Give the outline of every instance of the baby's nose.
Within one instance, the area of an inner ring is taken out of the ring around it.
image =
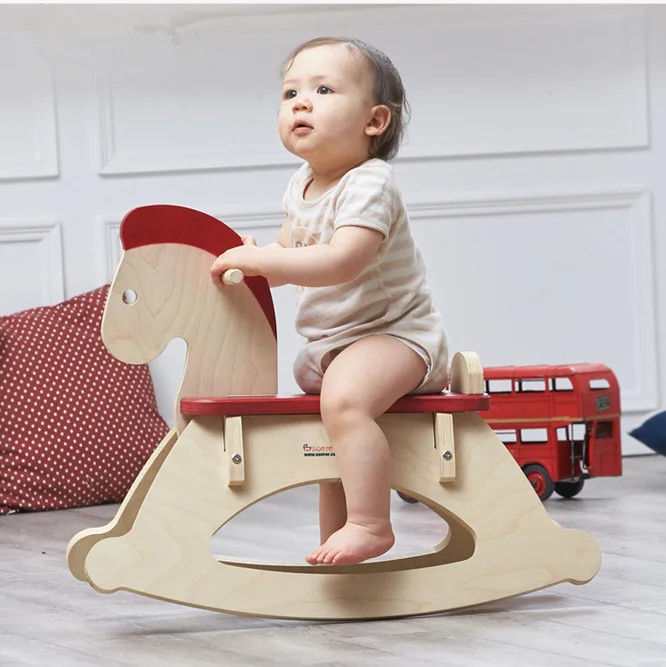
[[[293,107],[294,111],[303,110],[309,110],[312,106],[311,102],[308,97],[304,96],[300,96],[294,99]]]

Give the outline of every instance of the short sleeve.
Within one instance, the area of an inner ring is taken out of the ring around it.
[[[344,226],[354,226],[365,227],[379,231],[387,238],[394,218],[396,191],[389,164],[378,161],[374,164],[366,164],[351,171],[336,204],[334,228],[337,229]]]
[[[282,199],[282,206],[285,216],[289,217],[290,207],[290,203],[293,201],[295,188],[303,181],[304,175],[308,173],[309,167],[307,163],[304,163],[297,171],[293,173],[288,182]]]
[[[288,201],[289,197],[289,189],[286,189],[282,199],[282,208],[284,215],[288,217],[289,213]]]

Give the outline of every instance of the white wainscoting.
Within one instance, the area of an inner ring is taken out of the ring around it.
[[[429,270],[435,301],[450,323],[453,349],[477,349],[486,365],[592,362],[606,363],[618,374],[622,388],[623,410],[628,413],[649,411],[658,406],[659,375],[655,331],[655,276],[652,258],[653,241],[650,192],[639,187],[601,191],[494,195],[465,200],[414,204],[408,209]]]
[[[389,51],[409,89],[413,112],[404,158],[555,152],[643,147],[648,143],[644,10],[640,7],[538,7],[515,9],[503,6],[463,11],[448,7],[421,7],[396,19],[395,9],[332,12],[326,28],[331,33],[345,33],[352,19],[355,34]],[[125,51],[100,67],[98,74],[101,174],[114,175],[293,164],[297,161],[283,149],[277,137],[278,63],[289,49],[284,36],[294,33],[293,17],[277,16],[264,29],[252,58],[243,58],[248,36],[223,29],[224,39],[211,27],[188,39],[187,31],[177,39],[154,39],[146,49],[146,40],[130,42]],[[302,29],[306,37],[321,22],[305,16]],[[418,35],[418,40],[404,40],[404,34]]]
[[[0,281],[2,285],[0,301],[0,315],[8,315],[28,308],[56,304],[65,299],[64,288],[62,253],[62,241],[60,223],[56,221],[17,220],[0,220]]]
[[[404,78],[420,83],[412,86],[410,96],[413,107],[410,141],[402,155],[411,158],[431,156],[473,156],[503,154],[557,152],[646,146],[648,138],[644,13],[641,7],[614,7],[610,13],[603,8],[578,6],[572,13],[562,6],[535,6],[517,11],[501,6],[463,13],[448,20],[428,22],[421,27],[418,43],[400,41],[401,26],[394,25],[390,43]],[[418,76],[425,63],[429,77]]]
[[[53,177],[58,175],[58,162],[53,71],[50,63],[30,45],[24,44],[17,40],[0,41],[0,180]]]

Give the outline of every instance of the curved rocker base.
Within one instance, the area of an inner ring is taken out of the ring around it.
[[[379,421],[389,440],[392,456],[392,486],[422,500],[451,526],[447,538],[431,553],[395,560],[381,560],[350,566],[320,566],[248,563],[214,557],[209,546],[212,535],[239,512],[269,495],[304,484],[338,479],[334,457],[304,457],[303,443],[325,447],[330,446],[318,415],[244,416],[242,426],[243,459],[247,476],[239,482],[230,459],[234,449],[223,417],[193,417],[178,439],[173,432],[164,439],[142,471],[113,521],[103,528],[82,531],[69,543],[68,562],[73,574],[103,593],[123,590],[195,607],[238,614],[291,619],[344,620],[409,616],[447,611],[524,594],[564,582],[584,584],[594,577],[600,566],[600,552],[594,540],[583,532],[562,529],[549,516],[510,453],[477,413],[453,414],[457,468],[453,481],[441,483],[439,451],[433,438],[433,414],[385,414]]]

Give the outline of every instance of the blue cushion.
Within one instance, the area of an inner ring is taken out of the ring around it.
[[[659,454],[666,456],[666,410],[649,418],[640,426],[630,432],[629,434],[645,445]]]

